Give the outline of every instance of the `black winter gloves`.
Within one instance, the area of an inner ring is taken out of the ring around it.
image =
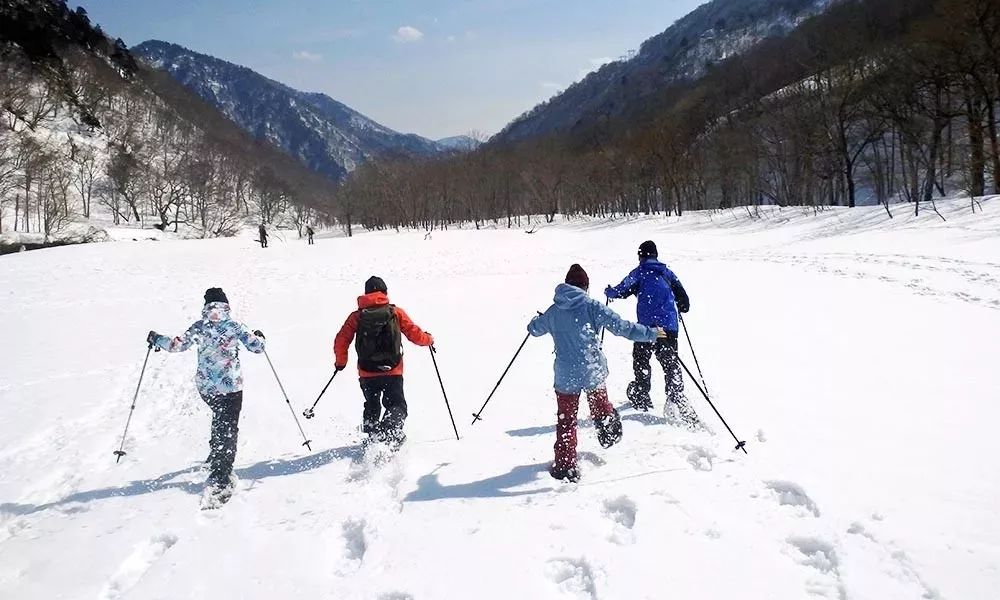
[[[266,339],[265,335],[259,329],[252,331],[253,335],[262,339]]]

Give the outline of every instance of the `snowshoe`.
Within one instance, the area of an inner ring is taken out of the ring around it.
[[[681,397],[679,400],[669,401],[664,405],[664,417],[670,425],[688,430],[695,433],[707,431],[709,430],[701,421],[697,414],[688,402],[686,398]]]
[[[562,481],[567,481],[573,483],[579,482],[581,476],[578,468],[574,466],[565,468],[558,467],[554,464],[549,467],[549,474],[555,479]]]
[[[602,448],[609,448],[621,441],[623,434],[622,422],[616,409],[610,414],[595,420],[595,427],[597,431],[597,437]]]
[[[213,510],[219,508],[230,500],[235,490],[237,480],[235,475],[231,475],[229,481],[223,484],[215,483],[210,483],[206,489],[202,498],[201,505],[202,510]]]
[[[400,431],[386,438],[385,443],[391,452],[394,453],[398,452],[404,444],[406,440],[406,434]]]
[[[641,392],[638,388],[637,384],[633,381],[628,384],[626,392],[626,396],[631,402],[633,409],[644,412],[647,412],[654,407],[648,392]]]

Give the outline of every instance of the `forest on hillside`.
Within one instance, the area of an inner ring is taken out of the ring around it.
[[[88,221],[96,209],[106,212],[114,225],[152,226],[177,232],[182,227],[204,237],[233,235],[246,220],[298,226],[328,218],[336,184],[312,172],[284,153],[243,133],[234,124],[163,73],[149,68],[134,58],[122,40],[109,39],[81,7],[71,11],[63,1],[3,0],[0,4],[0,164],[0,232],[41,233],[47,240],[75,221]]]
[[[762,205],[825,207],[881,203],[891,217],[894,203],[907,202],[912,211],[933,210],[934,197],[962,191],[972,197],[1000,192],[1000,151],[997,128],[1000,105],[1000,3],[990,0],[847,0],[806,21],[788,35],[763,40],[750,51],[712,66],[702,78],[675,85],[616,116],[590,115],[569,132],[544,136],[516,144],[488,143],[476,151],[446,160],[379,162],[360,167],[338,195],[340,220],[370,227],[443,227],[459,222],[512,224],[522,215],[544,215],[550,222],[557,214],[607,216],[646,214],[682,215],[687,210],[745,207],[749,212]]]

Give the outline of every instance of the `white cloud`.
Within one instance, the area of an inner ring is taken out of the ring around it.
[[[411,26],[401,26],[392,37],[397,43],[411,43],[420,41],[424,36],[423,32],[416,28]]]
[[[449,35],[448,37],[447,35],[446,41],[449,43],[454,43],[456,40],[457,39],[455,35]]]
[[[320,54],[303,50],[294,52],[292,56],[296,60],[307,62],[318,62],[322,60],[323,56]]]

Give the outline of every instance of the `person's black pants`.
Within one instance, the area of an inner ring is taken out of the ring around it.
[[[210,482],[220,485],[228,485],[236,454],[238,437],[238,423],[242,405],[243,393],[239,391],[231,394],[202,398],[213,411],[211,431],[209,462],[211,471],[209,478]]]
[[[363,415],[363,431],[368,434],[373,434],[387,440],[400,439],[402,435],[403,425],[408,414],[407,406],[404,394],[402,376],[379,376],[360,379],[360,385],[365,399]],[[385,412],[381,414],[384,406]]]
[[[680,402],[683,398],[683,382],[681,370],[678,360],[678,341],[676,333],[668,333],[668,337],[659,339],[652,343],[638,342],[634,344],[633,357],[634,382],[630,389],[630,400],[637,401],[641,404],[652,405],[649,401],[649,395],[651,387],[651,359],[654,355],[664,371],[667,399],[672,402]]]

